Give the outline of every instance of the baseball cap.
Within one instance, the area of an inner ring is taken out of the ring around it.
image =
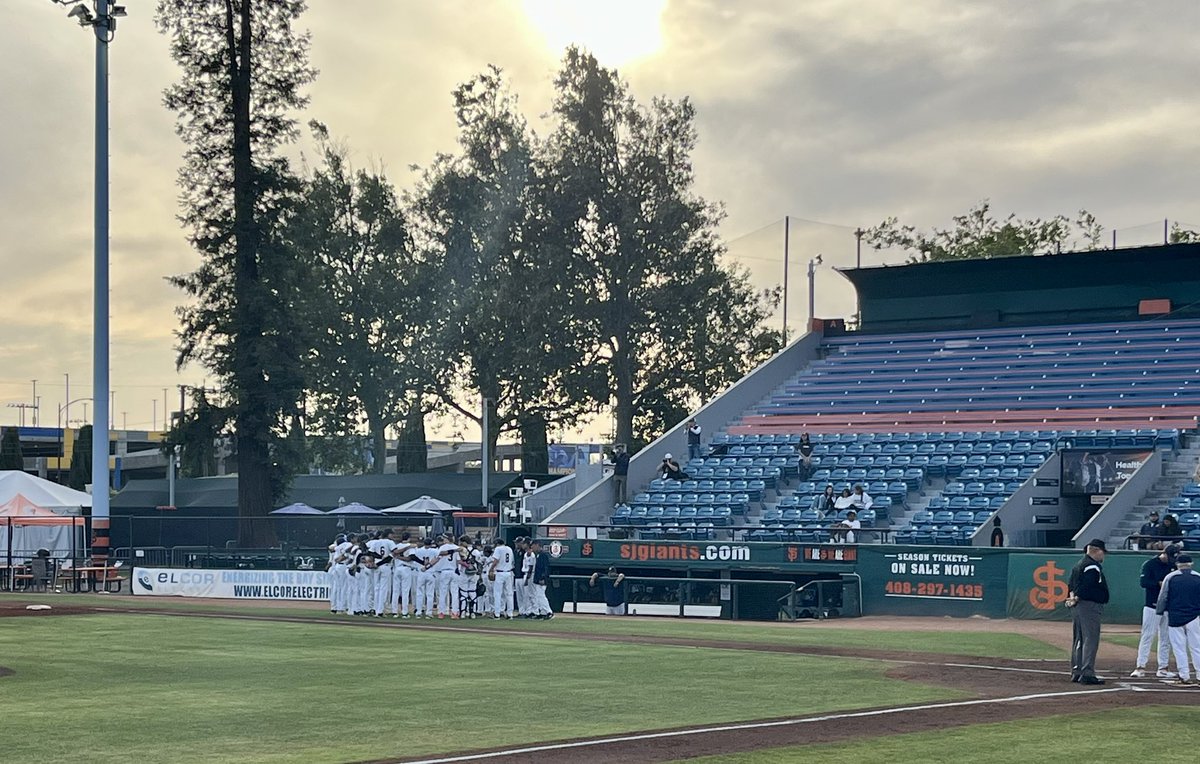
[[[670,459],[672,458],[672,454],[670,453],[666,453],[664,457],[664,459]]]
[[[1105,542],[1101,539],[1095,538],[1088,542],[1088,546],[1091,546],[1101,550],[1102,551],[1107,551]]]
[[[1180,554],[1175,558],[1176,564],[1180,565],[1185,564],[1190,564],[1193,562],[1192,557],[1188,554],[1184,553]]]

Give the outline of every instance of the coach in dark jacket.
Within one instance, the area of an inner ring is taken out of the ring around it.
[[[1130,675],[1134,678],[1145,677],[1150,650],[1156,635],[1158,639],[1157,657],[1158,669],[1157,678],[1170,678],[1169,667],[1170,650],[1168,629],[1166,617],[1155,613],[1163,579],[1175,569],[1175,559],[1178,549],[1174,544],[1143,563],[1139,582],[1144,591],[1144,603],[1141,633],[1139,642],[1136,668]]]
[[[1172,648],[1179,670],[1179,684],[1194,684],[1190,677],[1189,655],[1200,676],[1200,573],[1193,570],[1193,562],[1190,555],[1180,554],[1176,557],[1177,570],[1167,576],[1164,580],[1155,612],[1167,615]]]
[[[1073,569],[1070,578],[1067,606],[1072,609],[1073,635],[1071,678],[1073,682],[1091,685],[1104,684],[1103,680],[1095,676],[1094,665],[1100,637],[1100,625],[1103,606],[1109,602],[1109,591],[1102,567],[1106,552],[1105,542],[1100,539],[1094,539],[1085,546],[1085,555]]]

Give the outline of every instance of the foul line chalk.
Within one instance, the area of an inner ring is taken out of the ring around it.
[[[451,764],[511,756],[600,746],[612,744],[726,732],[799,725],[818,722],[866,718],[911,712],[1020,702],[1044,699],[1128,691],[1124,688],[1117,687],[1095,690],[1069,691],[1033,694],[1007,697],[899,707],[870,711],[852,712],[783,720],[726,725],[694,729],[629,735],[591,740],[531,746],[500,751],[425,759],[414,761],[409,764]]]

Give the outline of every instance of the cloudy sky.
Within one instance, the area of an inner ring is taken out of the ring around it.
[[[1193,170],[1200,157],[1198,80],[1200,5],[1193,0],[1128,3],[1111,0],[967,3],[944,0],[806,0],[558,0],[312,0],[304,23],[313,33],[312,61],[320,70],[308,112],[350,142],[359,162],[381,162],[402,189],[414,180],[408,168],[454,146],[451,88],[491,62],[507,70],[534,125],[550,105],[552,73],[565,45],[579,42],[622,71],[638,96],[691,97],[698,106],[701,141],[696,161],[700,193],[725,202],[731,253],[763,287],[781,283],[783,216],[792,216],[790,325],[798,326],[807,311],[803,268],[816,251],[833,267],[854,264],[853,228],[892,215],[921,226],[938,225],[986,197],[998,211],[1038,217],[1089,209],[1125,243],[1150,243],[1160,236],[1163,218],[1200,224],[1200,187]],[[36,377],[43,423],[52,425],[70,373],[72,398],[90,396],[92,40],[48,0],[6,0],[6,41],[0,49],[0,232],[5,297],[0,304],[0,405],[28,401]],[[153,2],[130,0],[112,51],[112,361],[116,424],[140,428],[162,421],[163,389],[204,380],[202,369],[174,370],[173,333],[179,294],[162,280],[197,265],[176,221],[175,176],[182,150],[160,93],[178,75],[152,20]],[[854,299],[839,276],[825,266],[817,273],[819,315],[852,314]],[[16,423],[18,411],[0,407],[0,423]],[[868,252],[867,264],[902,257]]]

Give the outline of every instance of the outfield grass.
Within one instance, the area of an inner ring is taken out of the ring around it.
[[[858,743],[779,748],[741,754],[687,759],[687,764],[790,764],[801,761],[828,764],[856,764],[876,762],[924,764],[943,761],[985,761],[991,764],[1020,764],[1060,757],[1100,762],[1130,762],[1154,759],[1193,758],[1191,751],[1200,741],[1196,708],[1159,706],[1054,717],[1050,719],[1015,721],[893,736],[863,741]]]
[[[547,634],[585,632],[595,634],[664,637],[804,646],[832,646],[867,649],[900,649],[909,651],[984,657],[1050,659],[1064,658],[1064,651],[1042,641],[1018,634],[1002,632],[957,632],[949,624],[944,631],[889,631],[846,628],[816,628],[803,622],[790,627],[742,622],[703,622],[675,619],[580,618],[562,617],[549,622],[521,620],[499,622],[486,619],[464,622],[420,621],[449,626],[457,625],[498,630],[533,631]],[[162,598],[145,597],[135,599],[139,607],[252,615],[295,616],[347,621],[348,616],[334,616],[325,609],[257,607],[239,601],[228,605],[190,602],[183,598]],[[50,604],[104,606],[107,600],[101,595],[50,595],[44,600]],[[0,600],[29,600],[27,595],[0,595]]]
[[[0,623],[0,662],[16,672],[0,679],[0,739],[8,762],[228,761],[325,762],[420,754],[701,723],[721,722],[962,697],[951,690],[887,679],[875,662],[710,649],[604,643],[547,638],[495,639],[466,634],[199,619],[151,615],[84,615],[3,619]]]

